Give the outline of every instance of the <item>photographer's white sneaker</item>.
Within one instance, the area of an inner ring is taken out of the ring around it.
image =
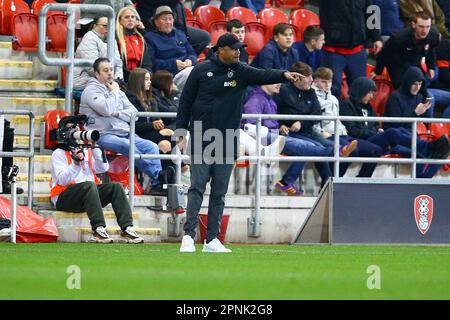
[[[190,236],[188,235],[184,235],[186,236],[183,236],[181,245],[180,250],[180,252],[184,253],[185,252],[195,252],[196,250],[194,243],[194,239]]]
[[[223,245],[217,238],[214,238],[213,240],[208,243],[207,244],[205,239],[204,246],[202,252],[222,253],[230,253],[233,251],[232,250],[225,247]]]

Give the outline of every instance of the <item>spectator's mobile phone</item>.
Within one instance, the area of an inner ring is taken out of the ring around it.
[[[427,103],[431,103],[433,101],[433,97],[427,97],[426,100]]]

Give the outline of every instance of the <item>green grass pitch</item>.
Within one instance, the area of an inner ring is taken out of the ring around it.
[[[197,252],[192,254],[179,254],[179,244],[112,245],[56,243],[52,244],[20,244],[0,243],[0,299],[169,299],[173,300],[198,299],[264,299],[275,300],[308,299],[450,299],[450,247],[436,246],[349,246],[227,245],[234,251],[230,254],[201,253],[201,245],[197,245]],[[79,278],[74,278],[78,274],[68,267],[79,266]],[[73,288],[75,279],[79,279],[80,289]],[[379,274],[373,270],[378,267]]]

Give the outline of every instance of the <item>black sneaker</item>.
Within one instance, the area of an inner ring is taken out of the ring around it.
[[[11,184],[9,183],[4,183],[3,185],[2,192],[0,192],[0,194],[11,194],[12,189],[11,188]],[[16,194],[20,194],[24,193],[24,189],[20,187],[16,187]]]
[[[431,158],[434,159],[447,159],[450,148],[448,138],[444,135],[442,136],[436,140],[431,142],[429,146],[431,151]]]
[[[174,168],[175,167],[169,166],[166,169],[161,171],[159,175],[159,182],[161,185],[168,184],[175,184],[176,172]]]

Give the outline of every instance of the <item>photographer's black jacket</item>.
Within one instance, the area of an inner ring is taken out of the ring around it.
[[[177,129],[188,129],[192,135],[190,140],[193,144],[193,152],[197,151],[194,144],[196,140],[202,139],[204,132],[208,129],[218,129],[224,137],[227,129],[237,130],[239,128],[242,115],[243,98],[249,85],[260,85],[278,83],[286,81],[284,74],[285,70],[273,70],[275,69],[263,70],[257,69],[241,62],[230,65],[223,64],[215,54],[210,60],[207,60],[195,66],[189,77],[181,95],[176,124]],[[202,130],[194,131],[194,121],[200,121],[202,126]],[[237,158],[237,146],[234,142],[234,158]],[[207,141],[202,143],[202,151],[210,142]]]

